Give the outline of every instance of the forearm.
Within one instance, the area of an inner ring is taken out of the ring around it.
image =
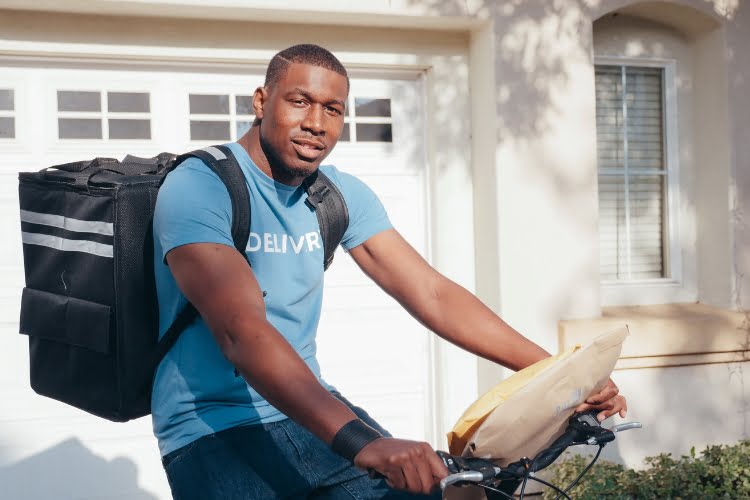
[[[251,386],[276,408],[329,444],[338,430],[346,423],[357,417],[353,412],[324,388],[300,356],[272,325],[266,319],[235,321],[220,344],[224,354]]]
[[[413,311],[416,317],[431,330],[450,342],[479,356],[514,370],[522,369],[550,355],[547,351],[523,336],[504,321],[472,294],[462,287],[441,275],[436,275],[433,284],[428,290],[428,296],[415,306]]]

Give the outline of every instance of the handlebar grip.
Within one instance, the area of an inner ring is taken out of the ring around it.
[[[534,460],[530,468],[530,472],[536,472],[547,467],[555,461],[570,445],[576,441],[577,431],[573,429],[569,429],[550,445],[551,446],[539,454]]]
[[[453,474],[458,473],[460,469],[455,457],[444,451],[437,450],[436,453],[442,461],[448,470],[449,474]],[[368,476],[372,479],[386,479],[386,476],[374,469],[368,469]]]

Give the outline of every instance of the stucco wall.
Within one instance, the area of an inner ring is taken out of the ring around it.
[[[614,445],[606,448],[602,456],[637,467],[641,466],[640,458],[670,452],[677,456],[688,453],[693,445],[698,453],[710,444],[735,443],[739,438],[748,438],[750,430],[750,362],[696,366],[616,371],[614,377],[623,393],[629,396],[629,418],[640,420],[645,425],[643,429],[629,431],[618,436]]]
[[[734,48],[748,45],[747,5],[699,1],[651,2],[658,5],[635,8],[616,20],[594,21],[615,10],[636,3],[627,1],[571,2],[507,2],[492,9],[498,129],[495,162],[496,187],[491,195],[485,187],[475,191],[477,200],[497,202],[497,240],[490,241],[477,229],[477,243],[498,248],[499,311],[513,326],[554,351],[558,320],[599,316],[606,296],[599,283],[593,71],[594,55],[608,54],[676,59],[678,86],[681,239],[685,284],[669,294],[633,289],[632,303],[658,303],[660,293],[664,302],[700,300],[726,307],[733,306],[730,283],[736,282],[735,295],[747,302],[750,239],[744,218],[730,218],[731,188],[736,185],[736,211],[742,216],[750,206],[750,157],[748,153],[748,109],[739,93],[749,85],[747,56]],[[709,442],[731,442],[745,435],[746,404],[744,364],[622,371],[613,375],[631,401],[630,417],[643,419],[647,426],[630,445],[633,435],[624,436],[618,458],[635,465],[646,455],[667,451],[681,453]],[[503,372],[486,364],[481,366],[480,388],[488,388]],[[706,432],[700,423],[725,418],[722,433]],[[478,281],[495,279],[482,272],[487,262],[478,258]],[[654,15],[654,19],[635,19],[627,16],[645,12]],[[681,418],[691,418],[691,424],[675,432]],[[695,401],[695,387],[702,387],[700,401]],[[729,74],[723,56],[731,58]]]

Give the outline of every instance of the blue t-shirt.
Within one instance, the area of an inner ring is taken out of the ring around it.
[[[249,191],[251,203],[251,232],[246,252],[261,289],[266,292],[265,301],[268,321],[284,336],[323,384],[316,356],[316,332],[319,322],[323,291],[323,248],[316,214],[304,203],[307,196],[302,186],[294,187],[278,183],[259,170],[241,146],[231,142],[230,146],[242,168]],[[162,362],[155,377],[152,400],[153,427],[163,456],[203,436],[236,426],[276,421],[287,418],[261,397],[235,370],[222,353],[204,321],[198,318],[183,333]],[[231,234],[231,203],[228,192],[220,179],[199,159],[189,159],[169,175],[159,191],[154,218],[155,273],[158,297],[160,335],[164,334],[186,302],[165,262],[166,254],[174,248],[186,244],[208,242],[234,246]],[[361,181],[330,166],[319,167],[342,192],[348,208],[350,222],[341,244],[347,250],[358,246],[377,233],[392,227],[382,205],[375,194]]]

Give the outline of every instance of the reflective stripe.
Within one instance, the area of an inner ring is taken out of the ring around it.
[[[217,161],[220,160],[227,159],[226,155],[220,150],[215,147],[211,146],[209,147],[203,148],[203,152],[204,151],[212,155]]]
[[[22,242],[25,244],[37,245],[52,248],[60,251],[79,252],[87,253],[103,257],[113,258],[113,245],[109,245],[85,240],[72,240],[50,235],[35,233],[22,232]]]
[[[83,232],[100,234],[109,236],[113,236],[113,224],[108,222],[96,221],[86,221],[57,215],[21,210],[20,214],[22,222],[51,226],[56,227],[75,232]]]

